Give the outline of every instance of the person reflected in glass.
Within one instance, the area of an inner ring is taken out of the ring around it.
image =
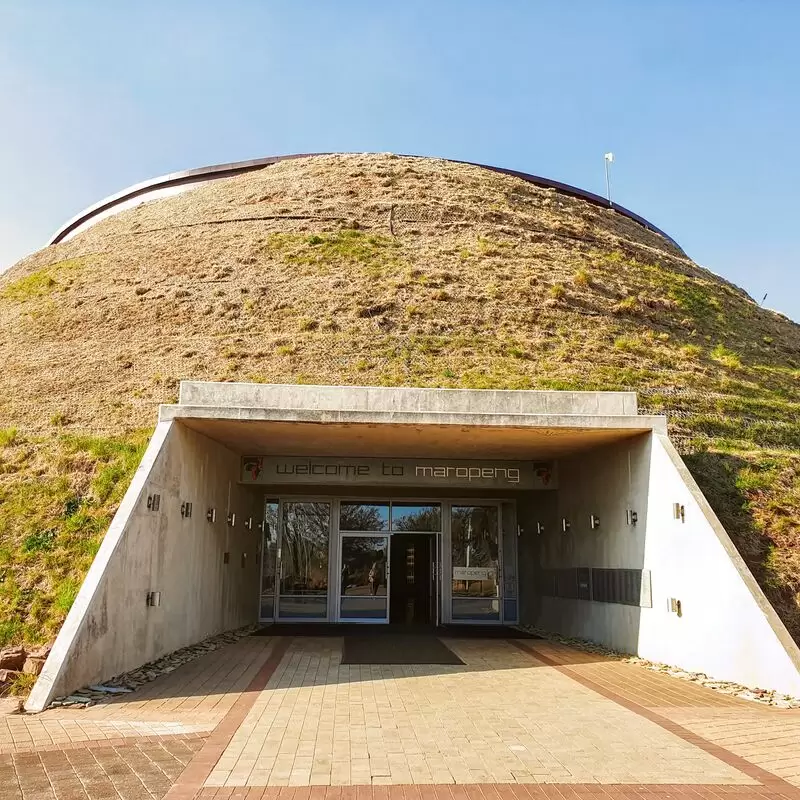
[[[370,593],[373,597],[377,595],[381,586],[385,583],[385,552],[382,550],[377,553],[376,558],[371,567],[368,575],[368,579],[370,587]]]

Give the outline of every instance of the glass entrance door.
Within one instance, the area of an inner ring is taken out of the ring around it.
[[[452,505],[451,510],[451,549],[452,595],[451,618],[455,621],[502,622],[500,573],[501,569],[499,513],[497,505]]]
[[[328,616],[328,566],[331,519],[331,503],[323,501],[283,501],[280,505],[280,538],[278,552],[278,566],[280,578],[278,584],[277,619],[306,619],[325,620]]]

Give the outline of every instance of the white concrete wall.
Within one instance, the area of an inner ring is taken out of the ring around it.
[[[739,683],[800,695],[800,651],[758,586],[666,435],[654,433],[561,461],[556,518],[567,517],[572,524],[569,533],[563,534],[557,525],[549,524],[540,542],[538,558],[541,568],[584,567],[650,569],[652,582],[652,609],[612,603],[540,597],[536,624],[545,629],[598,642],[615,649]],[[631,508],[639,513],[636,527],[626,524],[625,510]],[[674,519],[673,503],[684,505],[686,522]],[[682,615],[669,611],[669,597],[681,600]],[[592,532],[589,525],[589,514],[600,516],[600,528]]]
[[[645,563],[653,572],[653,609],[643,616],[639,637],[639,654],[648,659],[675,664],[722,679],[733,680],[749,686],[771,688],[800,697],[800,651],[741,558],[724,529],[667,437],[654,434],[649,485],[649,509],[645,548]],[[681,600],[682,616],[668,612],[667,607],[669,597]],[[673,506],[677,502],[685,507],[685,522],[674,519]]]
[[[239,456],[221,445],[177,423],[160,423],[69,613],[26,707],[38,711],[56,696],[129,670],[207,637],[257,620],[259,566],[256,554],[260,534],[255,526],[250,532],[241,523],[251,514],[257,522],[264,516],[258,491],[238,484]],[[146,606],[147,591],[161,591],[161,606]],[[161,495],[158,512],[147,510],[148,496],[156,493]],[[184,519],[179,511],[184,500],[193,503],[192,518]],[[216,507],[218,520],[213,525],[206,520],[207,507]],[[238,515],[234,529],[226,524],[230,509]],[[223,564],[223,553],[230,553],[229,564]],[[246,566],[242,567],[241,553],[247,553]]]

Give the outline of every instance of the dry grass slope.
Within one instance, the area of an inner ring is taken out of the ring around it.
[[[737,545],[796,639],[800,631],[800,326],[755,304],[744,292],[697,266],[665,239],[608,210],[475,167],[387,155],[321,156],[283,163],[128,211],[100,223],[71,241],[39,252],[0,277],[0,363],[4,364],[0,427],[0,641],[47,638],[59,625],[154,424],[156,403],[174,401],[179,379],[496,388],[635,389],[644,410],[669,414],[672,436]]]

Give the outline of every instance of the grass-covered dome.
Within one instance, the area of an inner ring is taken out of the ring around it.
[[[155,423],[157,403],[175,401],[179,379],[494,388],[636,390],[643,411],[669,414],[671,435],[723,523],[796,639],[800,631],[800,326],[756,304],[745,292],[694,264],[674,243],[613,210],[488,169],[438,160],[380,155],[333,155],[290,160],[133,208],[99,222],[66,242],[45,248],[0,277],[0,642],[48,639],[61,623]]]

